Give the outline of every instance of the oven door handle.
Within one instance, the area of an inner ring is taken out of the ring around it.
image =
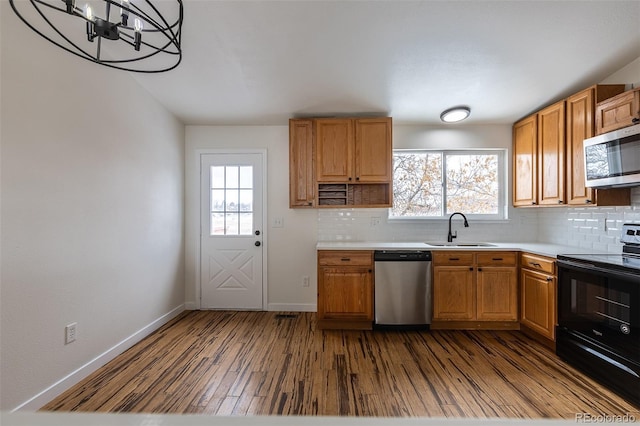
[[[626,280],[630,280],[636,282],[640,282],[639,276],[636,274],[623,272],[618,270],[605,268],[600,267],[590,263],[582,263],[574,262],[562,259],[563,260],[557,260],[557,264],[558,268],[564,267],[569,269],[576,270],[584,272],[595,272],[607,277],[611,277],[611,276]]]

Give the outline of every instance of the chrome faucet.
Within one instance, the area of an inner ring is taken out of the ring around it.
[[[455,212],[450,216],[449,220],[448,235],[447,240],[448,242],[452,242],[454,238],[457,238],[457,230],[454,235],[453,233],[452,235],[451,224],[451,220],[455,215],[459,215],[463,217],[464,221],[464,227],[469,227],[469,225],[467,219],[465,215],[459,212]]]

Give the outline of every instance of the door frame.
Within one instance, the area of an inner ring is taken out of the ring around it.
[[[201,256],[202,250],[201,246],[202,224],[201,214],[202,198],[201,177],[203,172],[202,165],[202,156],[212,154],[212,155],[233,154],[237,155],[248,154],[260,154],[262,157],[262,192],[263,196],[262,207],[262,305],[262,311],[266,311],[268,304],[267,261],[268,244],[267,207],[267,149],[196,149],[195,152],[196,167],[198,179],[197,187],[198,191],[198,223],[197,243],[195,249],[195,302],[197,311],[201,309]]]

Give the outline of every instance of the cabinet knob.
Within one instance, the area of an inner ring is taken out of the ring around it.
[[[588,204],[590,204],[594,202],[590,199],[586,199],[585,202]]]
[[[563,204],[563,200],[558,200],[558,204]]]
[[[533,202],[532,200],[531,205],[535,205],[538,203],[534,201]]]
[[[553,279],[553,277],[547,277],[546,281],[549,282],[551,282]]]
[[[475,269],[472,267],[470,267],[469,270],[472,271]]]
[[[640,118],[637,117],[632,119],[632,123],[638,123],[640,122]]]
[[[356,181],[359,181],[360,179],[359,175],[357,178],[356,176]]]
[[[481,272],[482,272],[482,268],[478,268],[478,271]]]
[[[349,177],[348,180],[351,181],[352,179],[352,177]]]

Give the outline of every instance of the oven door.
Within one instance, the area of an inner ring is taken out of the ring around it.
[[[601,346],[611,348],[617,353],[636,362],[640,362],[640,279],[639,275],[603,268],[598,266],[565,260],[558,260],[558,323],[561,328],[577,333]]]

